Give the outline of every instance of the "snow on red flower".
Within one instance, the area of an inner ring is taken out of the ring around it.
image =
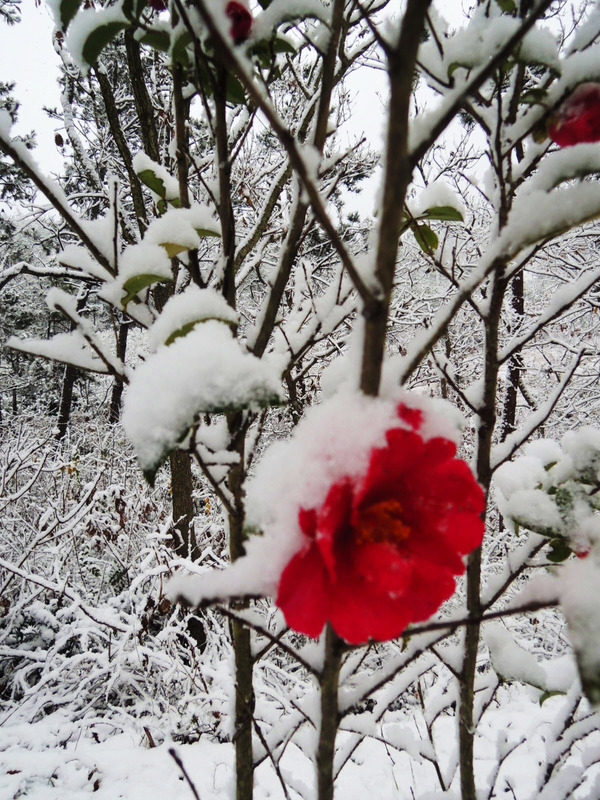
[[[297,518],[303,536],[301,549],[292,557],[281,575],[276,601],[291,629],[317,638],[328,621],[339,636],[353,645],[399,637],[409,624],[429,618],[455,591],[455,576],[464,573],[463,557],[481,544],[485,527],[480,517],[484,509],[484,495],[465,462],[456,458],[456,444],[440,435],[427,438],[423,433],[426,413],[401,403],[397,408],[399,427],[391,427],[385,434],[385,446],[372,448],[364,475],[342,478],[331,485],[323,503],[313,508],[301,508]]]
[[[591,143],[600,141],[600,83],[586,83],[578,86],[572,94],[561,104],[551,120],[548,132],[551,139],[561,147],[567,147],[582,143]]]
[[[242,44],[248,39],[253,23],[253,19],[252,15],[246,6],[236,0],[230,0],[225,7],[225,14],[231,21],[230,34],[233,41],[236,45]]]

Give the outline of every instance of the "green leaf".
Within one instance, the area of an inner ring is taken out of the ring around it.
[[[234,324],[229,320],[227,320],[216,317],[207,317],[195,320],[187,323],[180,328],[172,332],[165,341],[165,345],[168,346],[178,339],[185,336],[189,333],[199,324],[201,324],[210,320],[217,321],[231,326]]]
[[[159,245],[164,248],[169,258],[173,258],[181,253],[189,250],[190,248],[187,246],[179,244],[175,242],[170,242],[160,242]]]
[[[156,283],[171,280],[165,276],[152,274],[141,274],[132,277],[125,281],[122,288],[127,293],[121,300],[121,305],[125,308],[130,301],[141,291]]]
[[[169,51],[171,43],[170,35],[167,31],[155,29],[148,29],[139,40],[141,44],[147,45],[158,51],[165,52]]]
[[[235,403],[208,405],[198,410],[198,413],[211,413],[226,414],[239,412],[249,408],[255,409],[260,408],[280,407],[284,404],[279,396],[269,393],[262,387],[257,387],[249,393],[247,400],[243,403]],[[192,425],[187,425],[181,431],[176,444],[166,446],[153,465],[142,470],[147,482],[153,487],[157,472],[169,455],[176,450],[180,443],[184,441],[190,432]]]
[[[457,69],[462,68],[470,70],[473,65],[459,62],[452,62],[449,66],[447,72],[449,79]]]
[[[565,539],[561,537],[562,538],[557,538],[551,539],[550,544],[551,548],[547,555],[548,560],[554,563],[561,563],[567,559],[572,553],[572,551]]]
[[[194,228],[195,232],[201,237],[215,237],[220,238],[221,235],[220,232],[211,229],[199,228]]]
[[[277,35],[271,44],[275,53],[286,53],[295,54],[297,50],[293,43],[287,39]]]
[[[517,10],[515,0],[495,0],[500,9],[505,13],[509,14],[513,14]]]
[[[112,41],[125,29],[130,25],[124,21],[112,21],[100,25],[91,31],[86,40],[82,49],[83,60],[90,65],[94,65],[103,49]]]
[[[415,238],[415,239],[422,251],[429,255],[430,254],[437,249],[439,242],[438,238],[434,231],[427,225],[418,225],[416,226],[410,226]]]
[[[227,101],[235,105],[244,105],[246,101],[246,97],[244,87],[233,73],[229,73],[227,77],[226,96]]]
[[[166,188],[162,179],[157,176],[152,169],[145,169],[138,173],[138,176],[143,183],[161,198],[166,199]]]
[[[272,0],[258,0],[259,3],[262,9],[267,9],[271,4]]]
[[[436,206],[428,209],[419,216],[419,219],[424,218],[432,220],[435,220],[451,222],[463,222],[464,218],[461,212],[457,209],[451,206]]]
[[[146,0],[123,0],[122,9],[125,16],[132,22],[137,22],[142,12],[146,5]]]
[[[70,23],[79,9],[79,8],[83,0],[61,0],[59,7],[59,13],[61,26],[63,31],[66,31]]]
[[[540,696],[539,701],[539,705],[542,706],[546,701],[552,697],[557,696],[565,696],[566,692],[555,690],[551,691],[546,691]]]
[[[520,99],[521,102],[527,105],[544,105],[546,99],[548,94],[547,90],[539,88],[532,88],[523,94]]]
[[[171,56],[174,61],[186,67],[189,66],[190,60],[187,52],[187,48],[192,42],[191,34],[185,29],[172,44]]]

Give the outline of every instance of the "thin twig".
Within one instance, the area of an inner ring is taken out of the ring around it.
[[[169,748],[168,752],[175,762],[181,771],[190,789],[194,796],[195,800],[201,800],[198,792],[185,767],[181,759],[177,753],[174,748]]]

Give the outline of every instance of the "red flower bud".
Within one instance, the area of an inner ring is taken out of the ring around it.
[[[562,148],[582,143],[591,143],[600,141],[600,83],[586,83],[578,86],[575,90],[560,106],[551,119],[548,132],[551,139]]]
[[[239,2],[235,0],[231,0],[227,4],[225,11],[226,16],[231,20],[230,34],[235,44],[237,45],[241,44],[247,40],[253,23],[253,17],[247,8]]]

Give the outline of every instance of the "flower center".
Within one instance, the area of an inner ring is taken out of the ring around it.
[[[375,504],[361,511],[358,516],[358,523],[356,527],[356,544],[386,543],[397,544],[409,538],[412,530],[402,521],[402,506],[398,500],[389,499]]]

